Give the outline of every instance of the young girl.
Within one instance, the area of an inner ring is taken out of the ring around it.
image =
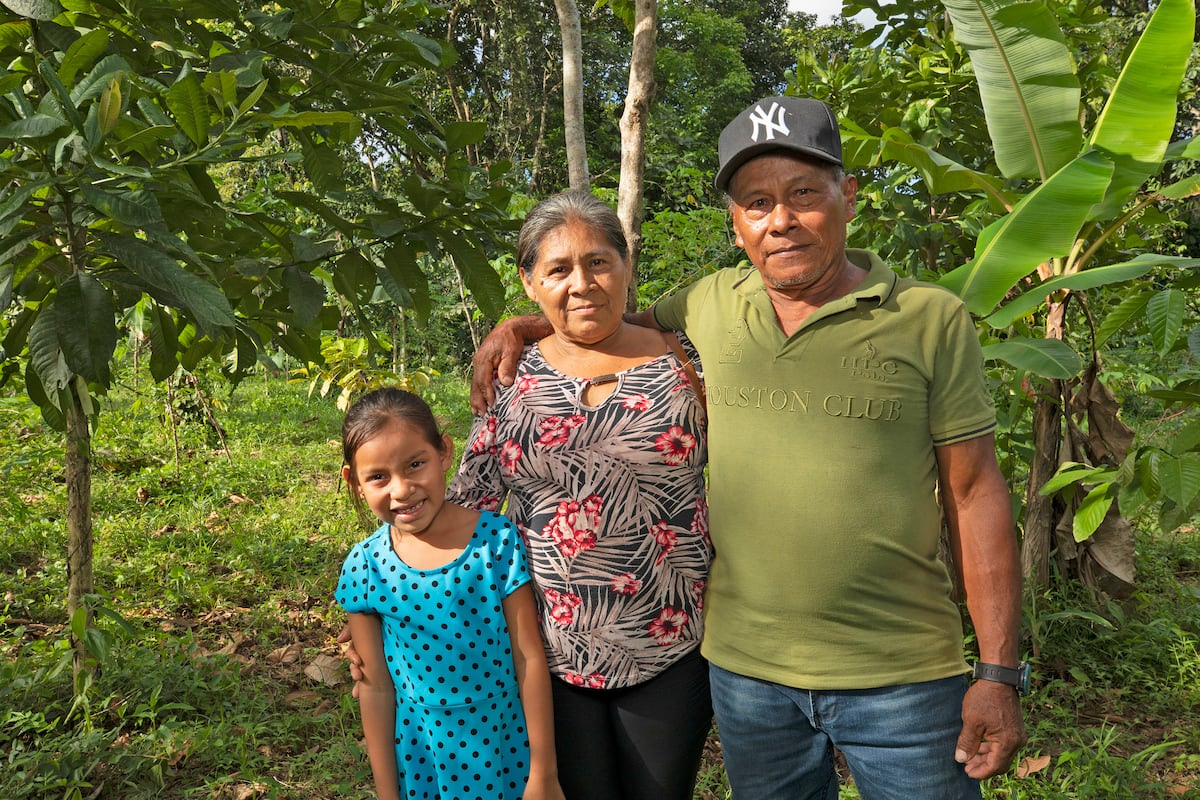
[[[364,677],[358,691],[370,762],[380,800],[426,798],[430,800],[563,799],[557,780],[548,671],[522,544],[516,529],[503,517],[445,502],[445,475],[453,460],[453,441],[439,430],[429,407],[419,397],[394,388],[369,392],[352,405],[342,426],[343,476],[358,512],[368,509],[383,523],[374,535],[354,547],[344,563],[335,598],[348,613],[353,646],[361,656]]]

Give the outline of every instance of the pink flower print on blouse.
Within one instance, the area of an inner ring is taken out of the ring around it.
[[[606,678],[602,673],[592,673],[586,676],[576,672],[568,672],[562,677],[566,682],[576,686],[597,689],[605,688]]]
[[[493,454],[497,452],[496,435],[498,421],[497,417],[493,415],[489,415],[475,440],[471,445],[472,452],[477,454],[488,453]]]
[[[515,383],[516,387],[511,405],[516,405],[519,400],[526,394],[536,389],[539,384],[539,378],[527,373],[521,373],[517,378]]]
[[[572,558],[580,552],[594,548],[596,544],[596,531],[599,527],[602,499],[593,494],[581,504],[577,501],[560,501],[553,516],[543,529],[543,535],[553,540],[565,557]]]
[[[475,506],[477,510],[498,512],[501,505],[501,498],[498,496],[484,496]]]
[[[639,392],[631,395],[622,401],[622,405],[625,409],[640,412],[644,412],[650,409],[652,404],[649,397],[644,393]]]
[[[613,592],[625,595],[634,595],[641,589],[641,582],[633,573],[626,572],[613,578],[611,582]]]
[[[702,579],[693,582],[691,588],[691,592],[697,611],[703,610],[703,597],[706,586],[706,581]]]
[[[672,394],[683,390],[686,387],[690,385],[691,381],[685,367],[680,366],[672,368],[677,378],[677,384],[671,390]]]
[[[547,449],[565,444],[570,436],[570,431],[584,423],[585,419],[582,415],[573,415],[566,417],[554,415],[546,418],[540,422],[538,428],[542,432],[535,446],[543,449]]]
[[[661,520],[652,525],[651,532],[654,538],[662,550],[656,558],[655,564],[660,565],[666,557],[674,548],[677,543],[677,535],[665,521]]]
[[[582,599],[577,595],[565,592],[561,593],[553,589],[544,589],[543,596],[549,609],[548,613],[551,620],[554,624],[564,628],[574,622],[574,610],[582,604]]]
[[[697,444],[696,438],[693,434],[685,432],[681,426],[673,425],[665,432],[657,437],[655,444],[656,449],[662,454],[662,460],[669,465],[676,466],[684,463]]]
[[[503,471],[509,474],[515,474],[518,463],[524,454],[520,444],[513,439],[509,439],[499,448],[498,457]]]
[[[690,618],[685,611],[668,606],[662,609],[658,616],[648,627],[649,633],[659,645],[666,646],[674,643],[687,625]]]

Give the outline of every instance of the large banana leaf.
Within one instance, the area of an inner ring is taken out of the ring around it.
[[[1060,290],[1084,290],[1131,280],[1146,274],[1156,266],[1162,265],[1183,268],[1200,268],[1200,259],[1156,254],[1141,254],[1125,262],[1097,267],[1067,275],[1058,276],[1037,285],[986,318],[986,322],[997,328],[1006,327],[1016,319],[1031,312],[1042,304],[1047,295]]]
[[[955,37],[970,55],[999,169],[1007,178],[1030,177],[1045,178],[1059,170],[1079,154],[1082,136],[1079,120],[1080,90],[1072,59],[1055,18],[1042,2],[1006,2],[1002,0],[943,0],[953,24]]]
[[[1093,205],[1102,199],[1113,171],[1112,163],[1094,153],[1088,153],[1073,161],[1021,200],[1010,213],[983,229],[977,241],[975,259],[943,276],[940,283],[960,295],[972,313],[982,315],[992,311],[1003,299],[1008,291],[1040,264],[1053,258],[1065,256],[1070,250]]]
[[[1116,216],[1134,192],[1150,177],[1158,172],[1172,134],[1176,117],[1176,102],[1191,48],[1195,21],[1195,0],[1161,0],[1148,25],[1131,52],[1091,135],[1089,145],[1114,159],[1116,169],[1104,202],[1095,211],[1093,219],[1108,219]]]

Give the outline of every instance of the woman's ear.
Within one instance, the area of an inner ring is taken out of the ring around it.
[[[350,491],[360,494],[361,492],[354,479],[350,465],[343,465],[341,472],[341,476],[347,485]]]
[[[447,433],[442,433],[441,463],[442,471],[447,472],[451,467],[453,463],[454,451],[454,442],[452,437]]]
[[[524,268],[519,268],[519,274],[525,293],[530,300],[536,303],[538,302],[530,276]]]

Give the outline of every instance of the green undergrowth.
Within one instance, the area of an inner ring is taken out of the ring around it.
[[[367,798],[372,793],[358,717],[343,667],[320,671],[321,657],[337,659],[336,635],[344,620],[330,597],[343,554],[363,534],[336,479],[341,460],[337,436],[342,416],[331,400],[308,397],[304,388],[273,379],[215,391],[209,399],[220,433],[197,414],[171,425],[162,388],[126,385],[105,400],[94,432],[93,497],[97,631],[87,639],[99,667],[90,679],[74,682],[66,616],[66,510],[62,437],[46,428],[26,401],[0,396],[0,653],[0,793],[1,798],[233,798]],[[1200,536],[1187,528],[1168,536],[1139,536],[1139,592],[1129,600],[1097,603],[1086,595],[1047,594],[1027,609],[1027,654],[1035,664],[1036,693],[1025,701],[1030,741],[1019,757],[1024,771],[990,781],[984,796],[996,798],[1200,798]],[[425,393],[461,448],[470,420],[463,381],[439,377]],[[716,735],[709,741],[696,797],[728,798]],[[841,797],[858,797],[848,781]]]

